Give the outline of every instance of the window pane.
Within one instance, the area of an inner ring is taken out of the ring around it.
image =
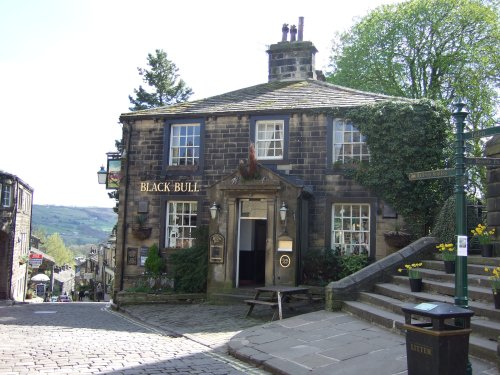
[[[283,147],[284,121],[282,120],[271,121],[270,119],[265,121],[256,121],[256,136],[255,143],[257,159],[282,159],[283,155]]]
[[[200,135],[200,128],[199,124],[185,124],[181,125],[171,125],[170,157],[169,164],[172,165],[198,165],[199,155]]]
[[[331,245],[332,249],[339,250],[341,254],[345,255],[354,254],[369,254],[370,250],[369,213],[371,207],[367,204],[333,204],[332,209],[332,236]]]
[[[192,229],[196,227],[197,223],[197,202],[169,202],[167,205],[167,212],[166,235],[165,242],[167,247],[176,247],[187,248],[192,246]]]
[[[333,126],[333,148],[332,152],[333,162],[369,161],[369,153],[366,144],[366,138],[360,134],[360,133],[352,123],[339,119],[335,119]]]

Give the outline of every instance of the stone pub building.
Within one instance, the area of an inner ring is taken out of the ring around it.
[[[301,18],[298,29],[284,25],[282,40],[269,47],[269,82],[212,97],[169,106],[122,114],[120,120],[123,125],[123,152],[121,163],[119,190],[120,203],[117,242],[115,292],[131,286],[135,277],[143,273],[148,247],[157,243],[164,258],[192,245],[192,229],[202,225],[209,225],[210,246],[206,253],[209,260],[208,293],[244,286],[261,285],[296,285],[301,283],[302,260],[309,248],[338,248],[343,254],[366,253],[373,258],[381,258],[391,251],[383,240],[383,231],[394,227],[395,215],[389,212],[382,201],[344,175],[339,167],[344,161],[369,160],[370,155],[363,136],[352,122],[341,114],[347,109],[395,99],[387,96],[350,89],[326,83],[321,72],[315,70],[316,49],[312,42],[303,40],[303,24]],[[253,148],[257,165],[255,170],[249,162],[249,152]]]

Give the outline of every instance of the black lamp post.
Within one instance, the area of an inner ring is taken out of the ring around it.
[[[458,243],[459,236],[466,236],[466,211],[464,183],[465,169],[465,149],[464,128],[465,120],[469,113],[465,108],[465,103],[459,99],[453,104],[456,107],[452,114],[456,125],[455,163],[455,193],[456,207],[455,211],[456,215],[456,238]],[[468,286],[467,263],[467,255],[457,255],[456,260],[455,289],[455,305],[464,308],[468,308]],[[471,362],[467,360],[466,374],[471,375],[472,371]]]

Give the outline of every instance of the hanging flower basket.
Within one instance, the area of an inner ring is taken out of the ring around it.
[[[133,227],[132,229],[132,233],[134,237],[140,240],[144,240],[150,237],[152,232],[152,228],[150,227]]]
[[[409,233],[398,231],[390,231],[384,233],[384,237],[387,244],[392,247],[400,249],[410,244],[411,242],[411,237]]]

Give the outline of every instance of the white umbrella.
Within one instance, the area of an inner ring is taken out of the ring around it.
[[[31,281],[38,282],[46,282],[50,281],[50,279],[47,275],[40,273],[31,278]]]

